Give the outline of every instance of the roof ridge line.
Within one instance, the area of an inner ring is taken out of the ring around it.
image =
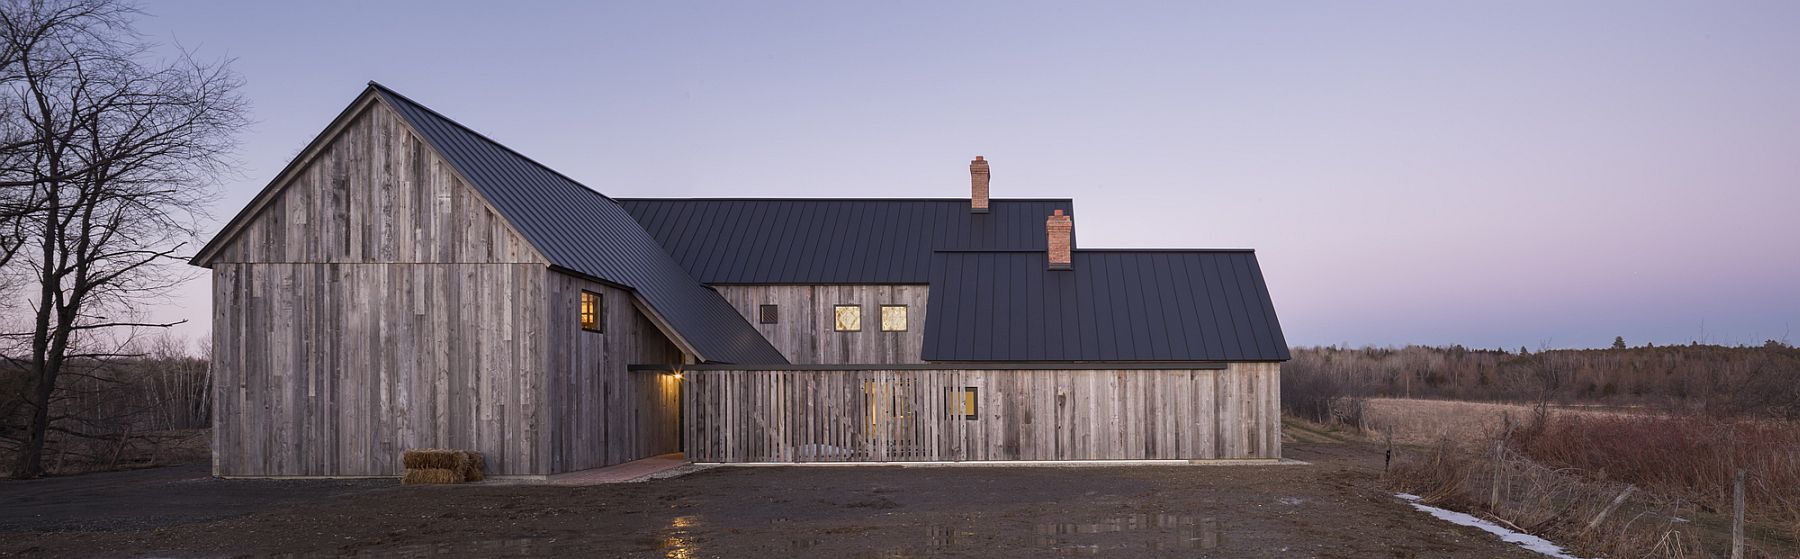
[[[611,199],[618,201],[908,201],[921,202],[925,201],[966,202],[969,198],[945,197],[620,197]],[[1073,202],[1073,198],[1031,197],[1027,198],[992,198],[991,201],[1016,202]]]
[[[406,102],[470,134],[547,171],[609,201],[617,200],[565,174],[481,133],[474,129],[429,107],[374,80],[369,80],[368,86]]]
[[[1175,252],[1196,253],[1255,253],[1255,248],[1073,248],[1073,252],[1115,252],[1138,253]],[[1044,249],[992,249],[970,248],[933,248],[933,253],[1043,253]]]

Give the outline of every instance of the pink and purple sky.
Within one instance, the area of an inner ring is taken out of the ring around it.
[[[232,2],[149,3],[139,29],[155,40],[237,60],[257,122],[243,137],[242,176],[229,179],[213,213],[230,217],[373,78],[611,196],[967,196],[967,160],[980,153],[992,161],[996,197],[1074,197],[1084,247],[1249,247],[1257,249],[1289,341],[1296,345],[1462,344],[1479,347],[1595,347],[1622,335],[1630,344],[1800,340],[1800,178],[1800,2],[1603,2],[1214,4],[876,3],[534,3],[504,7],[482,3]],[[177,331],[194,338],[207,333],[208,283],[202,275],[154,314],[195,320]]]

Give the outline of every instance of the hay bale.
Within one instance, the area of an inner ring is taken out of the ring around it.
[[[467,451],[465,454],[467,459],[464,471],[464,480],[472,482],[485,480],[485,458],[482,453],[474,451]]]
[[[434,468],[407,468],[401,480],[403,484],[454,484],[461,483],[464,479],[464,472],[456,469]]]
[[[465,451],[453,449],[409,449],[403,452],[402,460],[404,469],[447,469],[460,471],[466,468],[468,457]]]

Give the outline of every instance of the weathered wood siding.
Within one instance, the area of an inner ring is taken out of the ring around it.
[[[418,447],[472,448],[487,453],[491,470],[497,474],[540,473],[546,468],[537,444],[544,436],[541,375],[535,374],[545,348],[541,330],[543,266],[513,264],[215,264],[214,273],[215,474],[263,476],[397,475],[401,450]]]
[[[675,449],[675,381],[625,370],[629,362],[680,362],[665,339],[632,307],[628,293],[548,271],[546,261],[383,104],[363,106],[257,208],[253,218],[212,260],[214,287],[215,474],[233,476],[347,476],[399,474],[399,452],[414,447],[471,448],[486,453],[491,474],[538,475],[614,463]],[[589,334],[579,329],[579,288],[607,293],[606,334]]]
[[[921,370],[687,371],[684,389],[687,457],[697,462],[833,462],[1156,459],[1279,459],[1279,363],[1232,363],[1224,370]],[[962,418],[949,395],[970,387],[978,389],[977,419]]]
[[[285,262],[294,263],[548,263],[492,209],[426,142],[412,134],[399,115],[380,103],[370,103],[351,119],[266,202],[236,237],[213,257],[215,263]]]
[[[549,411],[551,416],[550,465],[554,471],[572,471],[615,464],[650,456],[680,451],[679,379],[672,374],[627,371],[628,364],[682,364],[683,354],[655,325],[634,307],[629,292],[559,273],[549,274],[548,295],[552,303],[547,314]],[[603,333],[582,330],[579,319],[579,300],[583,289],[602,295],[601,317]]]
[[[759,330],[793,364],[923,364],[921,357],[928,290],[926,285],[719,285],[713,287]],[[882,305],[904,305],[908,307],[908,329],[903,332],[881,332],[880,309]],[[835,306],[852,304],[862,306],[862,330],[857,332],[835,332]],[[777,324],[762,324],[759,319],[759,307],[764,304],[778,304],[780,319]]]

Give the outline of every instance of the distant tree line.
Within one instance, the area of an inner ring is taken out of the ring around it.
[[[1622,339],[1609,349],[1565,349],[1515,352],[1448,347],[1359,348],[1319,347],[1295,348],[1293,360],[1283,366],[1283,403],[1288,412],[1317,420],[1355,413],[1344,403],[1367,397],[1400,397],[1571,404],[1579,403],[1664,407],[1722,415],[1742,415],[1800,419],[1800,350],[1776,340],[1757,347],[1702,345],[1624,348]]]
[[[63,377],[49,402],[52,412],[41,450],[43,474],[69,474],[204,459],[211,420],[211,378],[206,344],[195,346],[172,336],[149,336],[130,343],[120,351],[131,355],[104,359],[76,358],[65,365]],[[0,424],[0,472],[7,472],[31,438],[17,419]],[[13,363],[0,362],[0,393],[12,394],[30,385],[30,370]],[[0,417],[17,418],[25,405],[23,398],[0,398]]]

